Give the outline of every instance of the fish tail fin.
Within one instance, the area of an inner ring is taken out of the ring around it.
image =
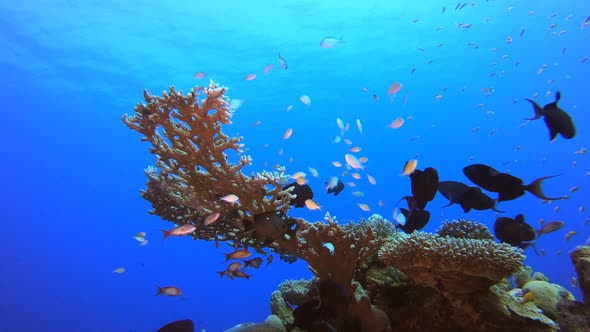
[[[536,241],[534,239],[532,242],[531,240],[529,244],[533,249],[534,251],[537,256],[540,256],[539,252],[536,245]]]
[[[539,105],[533,100],[525,98],[525,100],[529,101],[532,104],[534,112],[534,117],[532,118],[523,118],[526,120],[536,120],[542,117],[543,115],[543,110],[541,106]]]
[[[555,103],[558,103],[560,101],[561,97],[561,93],[560,91],[556,91],[555,99]]]
[[[161,231],[163,234],[163,238],[164,240],[171,235],[170,231],[163,229],[161,229]]]
[[[499,210],[497,207],[497,205],[499,202],[498,198],[494,199],[493,200],[494,204],[493,205],[492,210],[499,213],[505,213],[506,211]]]
[[[225,253],[224,253],[225,257],[225,261],[223,262],[226,262],[231,259],[231,254]]]
[[[156,296],[163,294],[163,291],[161,287],[157,285],[155,285],[157,289],[157,292],[153,295]]]
[[[223,277],[226,273],[225,269],[224,271],[221,271],[217,272],[220,276],[220,278],[224,278]]]
[[[554,198],[547,197],[543,192],[542,184],[544,180],[555,177],[559,176],[562,174],[557,174],[559,175],[556,175],[541,177],[535,180],[529,184],[525,186],[524,185],[524,190],[528,191],[529,192],[535,196],[541,199],[548,200],[560,200],[568,198],[565,196]]]

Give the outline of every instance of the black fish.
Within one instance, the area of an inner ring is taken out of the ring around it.
[[[291,194],[297,196],[293,199],[291,199],[290,204],[292,206],[298,207],[300,208],[305,206],[305,201],[308,199],[312,199],[314,195],[312,189],[307,184],[301,185],[296,182],[294,182],[287,185],[282,188],[284,190],[289,188],[294,187],[291,192]]]
[[[443,207],[450,206],[454,204],[460,204],[461,198],[463,194],[467,192],[470,188],[469,186],[463,183],[456,181],[441,181],[438,186],[438,190],[443,196],[449,200],[449,204]]]
[[[473,164],[463,168],[463,172],[467,178],[480,187],[491,192],[496,192],[499,194],[498,201],[504,201],[513,200],[523,195],[527,191],[540,199],[549,200],[555,200],[566,199],[567,196],[552,198],[545,196],[542,189],[542,181],[559,175],[548,176],[539,178],[525,186],[522,179],[516,177],[506,173],[502,173],[487,165],[481,164]]]
[[[189,319],[184,319],[186,320],[181,320],[175,321],[164,326],[160,328],[157,332],[194,332],[194,323],[193,321]]]
[[[534,245],[534,241],[536,237],[536,233],[532,226],[526,223],[523,214],[518,214],[514,219],[507,217],[498,217],[494,224],[494,235],[502,242],[525,249],[529,246]]]
[[[546,125],[549,130],[550,141],[554,141],[558,133],[565,139],[572,139],[576,134],[576,128],[570,115],[560,108],[557,104],[561,98],[561,94],[558,90],[556,93],[555,101],[546,105],[542,108],[534,101],[530,99],[525,99],[533,105],[534,113],[535,114],[533,118],[524,118],[527,120],[536,120],[543,117]]]
[[[463,209],[466,214],[472,209],[481,211],[490,209],[496,212],[500,213],[504,213],[505,211],[498,210],[496,207],[496,201],[481,191],[480,187],[470,187],[468,191],[463,194],[459,203]]]
[[[400,229],[406,233],[411,233],[415,231],[415,230],[419,230],[425,227],[428,222],[430,218],[430,211],[415,208],[411,210],[411,212],[404,208],[400,208],[400,210],[404,216],[406,220],[404,225],[399,224],[395,225],[396,229]]]
[[[287,234],[291,237],[295,235],[295,231],[293,228],[296,223],[295,219],[288,217],[277,211],[269,211],[254,216],[253,222],[245,220],[243,222],[244,230],[249,233],[256,239],[270,244],[277,239],[282,238]]]
[[[337,185],[332,188],[328,188],[327,191],[328,194],[333,193],[334,193],[334,196],[337,196],[344,188],[344,183],[340,180],[338,180]],[[326,185],[328,184],[326,181]]]
[[[496,209],[496,201],[492,199],[484,193],[477,187],[471,187],[463,183],[456,181],[441,181],[438,189],[441,194],[449,200],[449,204],[443,207],[446,207],[455,204],[460,204],[464,212],[467,213],[472,209],[479,210],[486,210],[491,209],[494,211],[502,213],[503,211]]]
[[[432,201],[436,194],[439,182],[439,178],[438,173],[435,169],[431,167],[427,167],[424,171],[416,170],[410,175],[412,196],[413,196],[417,209],[424,209],[428,201]]]

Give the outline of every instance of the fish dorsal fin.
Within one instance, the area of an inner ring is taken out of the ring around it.
[[[525,221],[524,216],[523,214],[519,214],[515,216],[514,221],[517,223],[524,223]]]
[[[541,199],[548,200],[560,200],[568,198],[565,196],[554,198],[547,197],[543,192],[542,185],[543,181],[550,178],[556,177],[561,175],[562,174],[557,174],[559,175],[556,175],[541,177],[535,180],[529,184],[525,186],[524,187],[523,189],[529,192],[535,196]]]
[[[553,111],[559,109],[558,103],[561,98],[561,94],[560,91],[557,91],[555,97],[555,101],[546,105],[543,109],[543,111]]]

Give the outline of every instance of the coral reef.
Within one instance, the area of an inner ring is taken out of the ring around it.
[[[493,240],[494,238],[488,228],[484,225],[474,220],[462,219],[456,219],[452,221],[447,221],[443,222],[436,232],[439,236],[449,236],[455,238],[477,239],[482,240]]]
[[[198,240],[223,242],[234,247],[252,248],[263,255],[267,249],[276,252],[286,261],[292,262],[298,258],[306,261],[314,277],[310,280],[285,281],[271,296],[270,308],[272,313],[264,322],[241,324],[226,331],[298,331],[379,332],[402,331],[587,331],[589,306],[575,301],[569,292],[522,264],[525,257],[522,250],[494,240],[488,228],[475,221],[461,219],[443,223],[436,234],[414,232],[410,235],[397,233],[392,224],[379,215],[373,215],[366,220],[341,224],[327,212],[323,221],[309,222],[303,219],[289,217],[288,213],[297,196],[293,186],[287,185],[283,167],[277,165],[274,171],[244,174],[246,167],[252,165],[252,158],[243,154],[242,137],[225,135],[221,127],[231,124],[232,110],[225,89],[211,81],[207,87],[194,88],[186,95],[172,87],[157,97],[144,91],[145,103],[137,104],[134,114],[123,116],[123,123],[143,135],[142,140],[151,143],[150,152],[156,156],[155,166],[146,168],[147,185],[140,195],[152,204],[151,213],[178,225],[192,224],[197,229],[189,235]],[[587,301],[590,288],[590,247],[579,247],[570,254]],[[217,221],[205,224],[206,217],[219,214]],[[524,293],[534,293],[532,299]],[[509,279],[512,275],[515,286]]]
[[[214,239],[218,233],[239,232],[242,228],[242,219],[253,221],[254,216],[269,211],[277,211],[286,212],[289,208],[290,193],[282,190],[284,168],[278,168],[276,172],[265,172],[247,175],[242,172],[243,168],[252,162],[250,157],[242,154],[242,137],[229,137],[222,132],[222,125],[231,124],[232,111],[229,107],[229,99],[225,94],[227,89],[212,82],[208,87],[193,88],[186,96],[172,86],[160,96],[154,96],[144,90],[145,103],[138,103],[132,116],[124,115],[122,120],[127,126],[143,135],[142,141],[148,141],[152,146],[149,151],[156,156],[156,167],[147,167],[146,172],[148,179],[146,190],[142,191],[141,195],[152,203],[153,209],[151,213],[178,224],[183,222],[198,225],[212,212],[219,212],[223,218],[213,227],[198,227],[194,237],[201,239]],[[240,157],[236,163],[230,162],[226,151],[232,151]],[[221,200],[228,195],[236,195],[238,201]]]
[[[590,305],[590,246],[578,246],[569,254],[577,274],[577,279],[583,294],[585,304]]]
[[[409,235],[400,234],[380,250],[379,257],[386,265],[393,266],[412,277],[417,284],[436,288],[444,292],[460,293],[484,290],[501,281],[503,277],[509,276],[517,271],[522,266],[522,262],[525,258],[521,250],[504,243],[499,243],[489,240],[483,240],[446,237],[420,232],[415,232]]]
[[[269,315],[263,322],[259,323],[246,323],[240,324],[224,331],[225,332],[286,332],[286,330],[280,319],[274,315]]]

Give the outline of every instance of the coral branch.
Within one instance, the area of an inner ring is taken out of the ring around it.
[[[255,215],[270,211],[286,212],[289,208],[290,193],[281,189],[284,181],[283,168],[279,167],[276,172],[253,173],[249,176],[243,173],[243,168],[251,163],[251,158],[242,154],[242,137],[229,137],[222,132],[222,125],[231,124],[232,111],[229,107],[229,99],[225,94],[227,89],[211,82],[208,87],[194,88],[186,95],[172,87],[160,96],[154,96],[144,90],[145,103],[140,103],[135,107],[133,116],[123,115],[123,122],[130,128],[144,135],[141,141],[148,141],[153,146],[149,149],[156,157],[156,167],[147,167],[146,172],[148,179],[146,190],[142,191],[142,196],[151,202],[153,206],[151,213],[178,224],[187,223],[198,225],[212,212],[219,212],[221,217],[214,227],[198,227],[195,237],[205,239],[217,239],[219,234],[238,233],[244,230],[242,220],[253,221]],[[229,149],[240,157],[236,163],[230,162],[226,153]],[[240,199],[236,202],[230,202],[219,199],[227,195],[236,195]]]

